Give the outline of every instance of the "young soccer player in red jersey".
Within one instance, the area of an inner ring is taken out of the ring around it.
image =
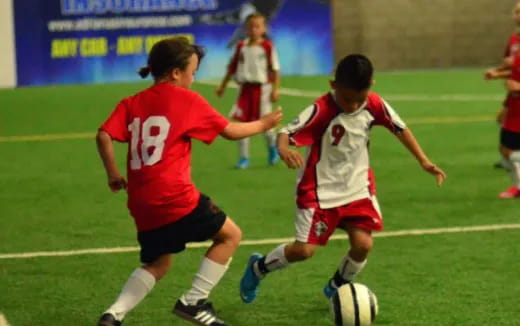
[[[224,78],[216,90],[218,97],[222,96],[232,76],[240,86],[238,99],[231,112],[231,118],[244,122],[256,120],[259,116],[272,111],[272,103],[278,100],[278,91],[280,83],[280,67],[276,50],[272,41],[265,38],[266,28],[265,16],[257,13],[249,16],[246,21],[248,38],[238,43]],[[279,160],[274,132],[270,130],[264,133],[268,147],[268,164],[273,165]],[[249,138],[239,140],[239,160],[235,167],[243,169],[249,167]]]
[[[173,312],[183,318],[195,324],[217,326],[226,325],[216,314],[207,299],[212,289],[222,278],[241,239],[241,231],[235,223],[206,196],[198,191],[191,180],[191,139],[197,139],[209,144],[219,135],[227,139],[239,139],[269,130],[281,120],[280,108],[258,120],[246,123],[231,123],[206,102],[199,94],[189,90],[199,63],[203,56],[202,48],[191,44],[184,38],[164,39],[154,45],[149,55],[147,67],[141,69],[140,74],[144,78],[151,72],[155,80],[154,85],[121,101],[108,119],[100,128],[97,137],[98,149],[106,170],[110,189],[115,192],[126,188],[128,195],[128,208],[136,223],[138,240],[141,248],[140,257],[143,265],[135,270],[125,284],[119,296],[100,318],[98,326],[120,325],[126,314],[138,304],[167,272],[172,262],[172,254],[184,251],[187,242],[210,240],[214,242],[205,254],[191,287],[175,304]],[[128,142],[127,171],[128,183],[119,172],[114,159],[113,141]]]
[[[508,96],[506,102],[506,109],[502,123],[502,127],[500,137],[500,152],[504,159],[512,180],[512,185],[507,189],[499,194],[499,197],[504,199],[515,198],[520,198],[520,52],[517,51],[513,56],[505,60],[503,66],[510,70],[501,70],[489,78],[507,78],[506,84],[506,88],[508,92]]]
[[[513,18],[516,25],[516,29],[514,33],[510,36],[509,41],[504,52],[504,58],[509,58],[513,56],[520,48],[520,2],[517,2],[513,10]],[[500,78],[505,71],[507,75],[511,65],[504,62],[497,67],[492,68],[488,69],[485,73],[485,79],[489,80],[491,79]],[[509,93],[503,103],[502,108],[497,112],[496,120],[499,125],[503,125],[503,121],[507,111],[507,102],[509,97]],[[493,165],[497,168],[505,168],[506,170],[510,170],[510,167],[506,158],[502,158],[502,160],[498,162]]]
[[[278,151],[289,168],[302,168],[297,187],[296,237],[293,243],[280,245],[265,256],[256,253],[252,254],[240,283],[240,294],[243,301],[249,303],[255,299],[259,283],[267,274],[311,257],[319,245],[325,245],[336,228],[344,229],[349,235],[350,249],[343,258],[333,276],[325,285],[324,293],[327,298],[331,297],[339,286],[350,282],[365,267],[367,256],[373,245],[372,232],[382,230],[383,222],[375,194],[374,178],[369,165],[369,133],[372,126],[380,125],[390,130],[411,153],[425,171],[435,176],[439,187],[446,177],[445,173],[429,160],[411,132],[390,105],[375,93],[369,91],[373,81],[373,68],[371,62],[363,55],[349,55],[341,60],[336,68],[335,79],[331,83],[332,91],[319,98],[278,134]],[[309,147],[306,160],[295,150],[290,149],[289,145]]]

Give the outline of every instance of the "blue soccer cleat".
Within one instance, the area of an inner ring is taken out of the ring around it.
[[[245,169],[249,167],[249,159],[245,158],[240,158],[238,162],[235,166],[236,168],[241,169]]]
[[[331,283],[329,280],[323,289],[323,292],[326,298],[329,299],[337,292],[337,288],[333,288],[331,285]]]
[[[255,273],[253,270],[253,264],[264,256],[258,253],[253,253],[250,257],[243,276],[240,282],[240,297],[244,303],[251,303],[256,298],[259,284],[261,280]]]
[[[269,157],[268,159],[269,165],[273,165],[277,163],[278,162],[280,158],[276,146],[270,146],[268,152],[269,150]]]

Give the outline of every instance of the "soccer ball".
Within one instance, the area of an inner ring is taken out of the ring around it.
[[[362,284],[358,283],[348,283],[338,288],[335,294],[330,298],[330,309],[335,326],[371,326],[373,323],[378,312],[377,297],[371,292],[369,288]]]

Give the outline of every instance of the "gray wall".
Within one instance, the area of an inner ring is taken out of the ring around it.
[[[332,0],[332,13],[334,24],[335,57],[338,59],[349,53],[363,53],[371,58],[378,69],[393,69],[447,67],[483,66],[495,64],[500,60],[508,40],[514,29],[512,10],[517,0],[339,0]]]

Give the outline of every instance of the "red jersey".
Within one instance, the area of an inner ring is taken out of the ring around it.
[[[370,93],[364,105],[353,113],[345,113],[337,105],[333,94],[329,93],[317,99],[313,105],[305,109],[297,118],[281,131],[288,134],[293,145],[300,146],[309,146],[309,151],[304,169],[298,183],[297,192],[297,204],[299,208],[317,207],[324,209],[339,207],[364,198],[369,198],[374,191],[370,188],[373,183],[369,162],[368,146],[370,129],[374,125],[381,125],[393,132],[397,132],[407,127],[390,105],[375,93]]]
[[[173,222],[190,213],[196,206],[200,196],[191,179],[191,137],[209,144],[222,132],[229,122],[198,94],[164,81],[121,101],[100,129],[105,131],[115,140],[129,143],[127,159],[128,195],[128,207],[139,231],[151,230]]]
[[[520,48],[520,38],[518,34],[516,32],[512,34],[509,40],[508,44],[504,53],[504,57],[508,57],[515,54]]]
[[[507,111],[503,123],[502,127],[507,130],[515,132],[520,133],[520,92],[510,92],[506,101]],[[514,56],[512,65],[511,70],[511,79],[520,82],[520,52],[517,52]]]

